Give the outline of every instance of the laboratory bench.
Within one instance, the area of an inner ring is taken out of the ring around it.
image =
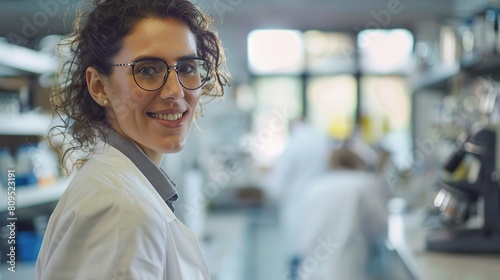
[[[426,250],[425,242],[426,230],[424,226],[424,220],[426,217],[424,210],[414,211],[414,212],[399,214],[391,214],[389,221],[389,239],[400,256],[408,271],[412,275],[409,279],[426,280],[484,280],[499,279],[500,271],[500,254],[449,253]]]
[[[246,256],[245,252],[248,251],[246,239],[249,226],[249,219],[247,215],[236,212],[223,212],[219,213],[208,214],[205,223],[204,237],[201,238],[200,243],[210,271],[212,279],[221,280],[244,279],[245,272]]]
[[[280,252],[274,252],[270,250],[280,250],[279,233],[276,222],[275,211],[270,209],[238,210],[229,210],[209,212],[206,217],[203,234],[200,238],[201,247],[207,261],[213,280],[235,280],[275,279],[282,275],[285,268],[280,262]],[[500,255],[465,254],[430,252],[425,249],[425,236],[426,232],[423,226],[425,216],[423,211],[416,211],[390,215],[387,248],[389,253],[385,259],[386,274],[374,279],[397,280],[482,280],[498,279],[500,272]],[[0,280],[28,280],[33,278],[33,269],[34,263],[18,263],[16,273],[9,273],[5,264],[1,266]],[[261,241],[264,234],[268,234],[267,241]]]

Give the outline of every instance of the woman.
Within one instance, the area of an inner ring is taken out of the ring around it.
[[[62,84],[51,98],[56,111],[63,119],[64,125],[50,129],[52,139],[62,132],[71,139],[62,158],[65,167],[76,152],[84,157],[78,159],[78,170],[59,202],[50,219],[36,265],[36,279],[209,279],[209,274],[195,235],[176,218],[172,204],[177,198],[174,184],[159,167],[163,154],[179,152],[183,147],[202,95],[223,96],[223,86],[228,85],[229,75],[223,70],[224,56],[219,39],[210,29],[208,17],[188,0],[95,0],[95,6],[85,19],[79,20],[70,44],[73,60],[68,62],[69,70],[68,80]]]

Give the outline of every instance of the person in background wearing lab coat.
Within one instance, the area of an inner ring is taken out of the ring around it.
[[[281,240],[281,244],[284,248],[285,266],[290,268],[290,275],[294,273],[298,260],[297,235],[298,233],[297,228],[301,228],[301,221],[296,218],[300,213],[297,207],[298,203],[302,200],[303,193],[307,191],[306,183],[317,176],[325,173],[328,168],[328,154],[335,142],[324,133],[315,128],[311,123],[302,120],[298,120],[292,123],[292,129],[289,141],[283,153],[277,160],[273,166],[269,180],[269,196],[277,202],[279,213],[279,223]]]
[[[210,28],[210,19],[189,0],[97,0],[92,10],[77,22],[76,31],[68,39],[72,57],[63,68],[67,78],[55,91],[51,100],[63,123],[51,129],[49,135],[55,144],[60,134],[71,140],[65,142],[64,165],[78,154],[77,170],[50,218],[36,264],[35,278],[41,280],[74,279],[180,279],[193,280],[211,278],[197,240],[193,233],[175,217],[173,203],[177,198],[175,185],[159,167],[163,154],[177,152],[182,149],[194,118],[198,111],[199,101],[202,96],[223,96],[223,87],[229,84],[229,75],[225,70],[224,54],[218,37]]]
[[[387,217],[384,200],[377,192],[377,179],[375,174],[367,171],[367,161],[365,155],[357,153],[358,149],[353,148],[348,143],[332,151],[329,162],[330,171],[324,175],[317,177],[305,185],[306,190],[303,194],[300,202],[297,206],[300,213],[298,219],[301,223],[297,240],[301,260],[296,273],[296,279],[327,280],[346,279],[353,280],[370,279],[367,273],[367,263],[370,257],[370,251],[375,242],[385,239],[387,227]]]

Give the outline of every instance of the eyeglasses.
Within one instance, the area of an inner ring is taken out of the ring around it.
[[[202,87],[209,78],[210,63],[206,60],[201,58],[184,58],[178,61],[176,65],[170,66],[162,59],[154,58],[145,58],[125,64],[112,64],[112,66],[131,66],[134,79],[137,85],[142,89],[146,91],[155,91],[161,88],[166,82],[172,67],[176,71],[179,83],[186,89],[190,90],[194,90]]]

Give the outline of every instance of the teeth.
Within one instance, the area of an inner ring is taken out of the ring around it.
[[[153,113],[152,116],[153,117],[158,119],[172,121],[180,119],[182,117],[182,113],[168,114],[161,114]]]

